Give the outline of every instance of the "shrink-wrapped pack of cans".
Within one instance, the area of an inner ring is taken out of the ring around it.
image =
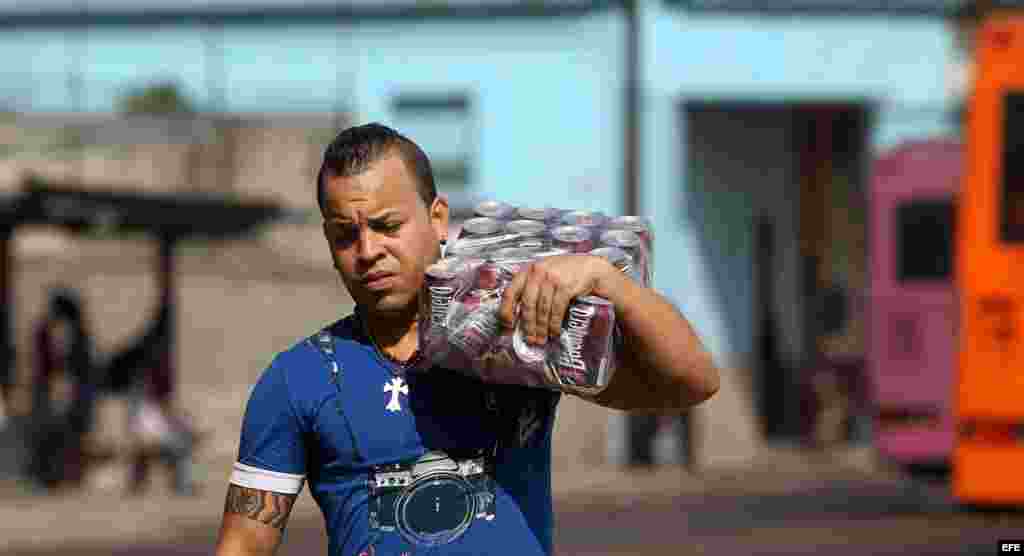
[[[447,251],[446,256],[427,269],[421,300],[419,335],[421,353],[427,364],[464,372],[490,383],[524,385],[592,396],[606,387],[615,370],[615,353],[620,340],[613,307],[608,301],[593,295],[574,299],[568,308],[559,337],[549,339],[545,345],[527,344],[524,332],[518,324],[514,330],[503,329],[499,317],[502,295],[516,273],[539,259],[550,256],[576,253],[603,256],[621,271],[645,286],[650,283],[652,271],[652,232],[649,220],[633,216],[611,217],[595,212],[546,208],[521,208],[493,200],[477,204],[474,217],[464,222],[460,234]]]

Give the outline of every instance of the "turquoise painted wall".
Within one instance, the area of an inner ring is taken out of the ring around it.
[[[552,205],[619,212],[621,163],[621,22],[611,13],[582,18],[522,19],[492,22],[380,22],[356,25],[306,25],[276,28],[262,26],[228,27],[215,37],[224,57],[212,65],[205,60],[207,29],[195,26],[90,29],[83,41],[80,31],[29,31],[0,35],[0,56],[9,61],[0,72],[0,99],[21,110],[62,111],[74,106],[67,79],[74,63],[73,50],[83,51],[84,86],[81,102],[89,111],[113,111],[116,98],[130,87],[167,78],[179,82],[200,107],[240,112],[334,111],[339,104],[353,111],[359,123],[376,120],[402,127],[390,104],[396,95],[410,93],[467,93],[471,101],[470,127],[475,166],[472,187],[478,196],[496,196],[516,203]],[[412,137],[430,151],[445,150],[452,140],[443,129],[441,136]]]
[[[753,100],[791,102],[826,100],[864,100],[876,106],[869,144],[875,153],[907,138],[950,132],[947,119],[951,101],[946,81],[947,63],[953,59],[952,40],[944,23],[939,19],[868,17],[695,15],[649,2],[643,14],[644,46],[643,210],[652,216],[656,225],[658,264],[655,285],[676,300],[723,365],[748,366],[753,353],[753,318],[751,208],[755,196],[749,191],[705,192],[698,176],[692,181],[686,170],[686,129],[679,104],[685,100]],[[758,145],[736,136],[738,148],[759,149]]]
[[[89,110],[110,110],[123,87],[165,77],[179,80],[201,106],[216,106],[219,98],[229,111],[333,111],[341,98],[361,122],[377,120],[401,126],[390,106],[395,94],[430,92],[467,92],[471,98],[476,167],[472,187],[480,196],[495,196],[520,204],[542,204],[621,212],[622,54],[624,27],[616,11],[582,17],[468,22],[436,21],[273,27],[229,27],[223,32],[224,72],[208,73],[202,28],[181,26],[91,29],[86,39],[84,103]],[[750,193],[737,192],[696,193],[701,186],[685,174],[686,145],[679,104],[683,99],[865,100],[877,107],[870,142],[876,152],[906,138],[946,132],[949,100],[945,79],[953,45],[944,23],[935,19],[868,17],[771,17],[692,15],[651,0],[642,5],[643,111],[642,208],[655,221],[657,261],[656,286],[678,303],[725,365],[752,352]],[[24,110],[53,111],[71,107],[66,76],[81,36],[61,30],[25,30],[0,33],[0,101]],[[415,137],[431,150],[447,148],[451,138],[442,136]]]

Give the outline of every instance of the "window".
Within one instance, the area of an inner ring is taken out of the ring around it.
[[[696,11],[747,11],[785,13],[799,12],[822,13],[899,13],[923,15],[939,15],[946,14],[960,3],[958,0],[664,0],[666,4]]]
[[[421,146],[430,158],[438,191],[456,195],[469,191],[474,181],[474,163],[476,152],[475,124],[468,95],[462,94],[404,94],[396,97],[393,102],[394,120],[396,129]]]
[[[1024,242],[1024,159],[1024,92],[1009,93],[1005,98],[1004,107],[1002,167],[1001,184],[1002,191],[1001,206],[1001,235],[1003,241],[1016,243]]]
[[[897,251],[897,280],[904,281],[948,280],[952,271],[954,206],[952,200],[929,200],[903,203],[896,209]]]

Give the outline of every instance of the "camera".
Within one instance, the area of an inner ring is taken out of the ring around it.
[[[396,530],[412,544],[422,546],[434,546],[450,543],[464,534],[476,519],[492,520],[495,516],[495,486],[493,478],[493,464],[486,455],[478,454],[474,457],[454,459],[442,451],[430,451],[415,461],[376,466],[370,478],[370,506],[369,517],[371,530],[392,532]]]

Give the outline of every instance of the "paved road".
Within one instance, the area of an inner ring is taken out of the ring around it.
[[[969,512],[953,505],[943,486],[923,485],[895,478],[836,471],[780,474],[765,470],[756,472],[739,471],[703,479],[682,481],[670,474],[619,479],[614,487],[592,488],[559,498],[557,505],[557,553],[562,555],[583,554],[598,556],[659,556],[683,554],[763,554],[792,555],[805,554],[903,556],[920,554],[937,555],[995,554],[997,538],[1024,538],[1024,512]],[[175,540],[135,544],[119,543],[65,546],[8,553],[26,556],[65,554],[80,556],[123,556],[145,554],[155,556],[210,555],[216,524],[204,523],[184,526]],[[291,523],[281,556],[305,556],[325,553],[325,543],[319,520],[309,514]]]

